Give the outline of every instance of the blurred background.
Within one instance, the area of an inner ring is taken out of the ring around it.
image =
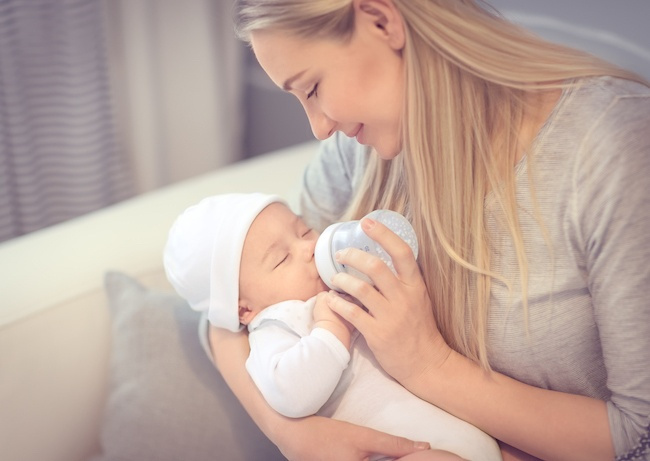
[[[0,0],[0,242],[104,207],[131,197],[235,162],[314,138],[298,101],[276,88],[258,66],[249,49],[235,38],[232,28],[232,0]],[[584,49],[650,77],[650,0],[491,0],[491,4],[513,20],[550,39]]]

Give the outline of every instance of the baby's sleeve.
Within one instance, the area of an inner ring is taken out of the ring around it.
[[[314,414],[325,404],[332,394],[350,360],[349,352],[333,333],[321,328],[316,328],[307,336],[301,337],[280,322],[268,322],[262,327],[257,329],[249,335],[251,350],[246,367],[255,384],[271,407],[284,416],[295,418],[303,417]]]

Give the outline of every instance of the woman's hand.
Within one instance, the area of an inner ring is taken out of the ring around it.
[[[359,330],[385,371],[406,386],[408,381],[426,375],[429,369],[440,367],[450,353],[450,348],[444,341],[438,330],[425,284],[411,249],[405,242],[384,225],[366,217],[361,224],[365,233],[380,244],[392,258],[397,276],[379,258],[354,248],[343,250],[337,254],[337,261],[353,267],[369,276],[375,285],[370,285],[348,274],[342,273],[336,274],[332,280],[335,285],[356,298],[367,308],[367,312],[355,304],[331,293],[328,299],[330,307]]]
[[[394,436],[345,422],[317,416],[313,416],[306,418],[293,420],[286,418],[284,424],[278,428],[272,439],[278,446],[283,455],[292,461],[356,461],[369,460],[371,455],[378,454],[394,457],[400,457],[416,452],[429,449],[429,444],[425,442],[415,442],[405,438]]]

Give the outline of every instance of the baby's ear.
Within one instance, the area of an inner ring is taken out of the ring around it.
[[[239,319],[240,323],[244,325],[248,325],[252,320],[254,316],[254,314],[252,310],[248,307],[244,305],[240,305],[239,308]]]

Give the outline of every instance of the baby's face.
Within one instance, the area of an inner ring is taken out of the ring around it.
[[[240,305],[245,304],[250,309],[257,312],[277,302],[289,300],[306,300],[328,289],[319,277],[314,260],[314,250],[318,234],[310,228],[284,204],[274,203],[267,207],[256,217],[249,230],[243,247],[240,270]]]

